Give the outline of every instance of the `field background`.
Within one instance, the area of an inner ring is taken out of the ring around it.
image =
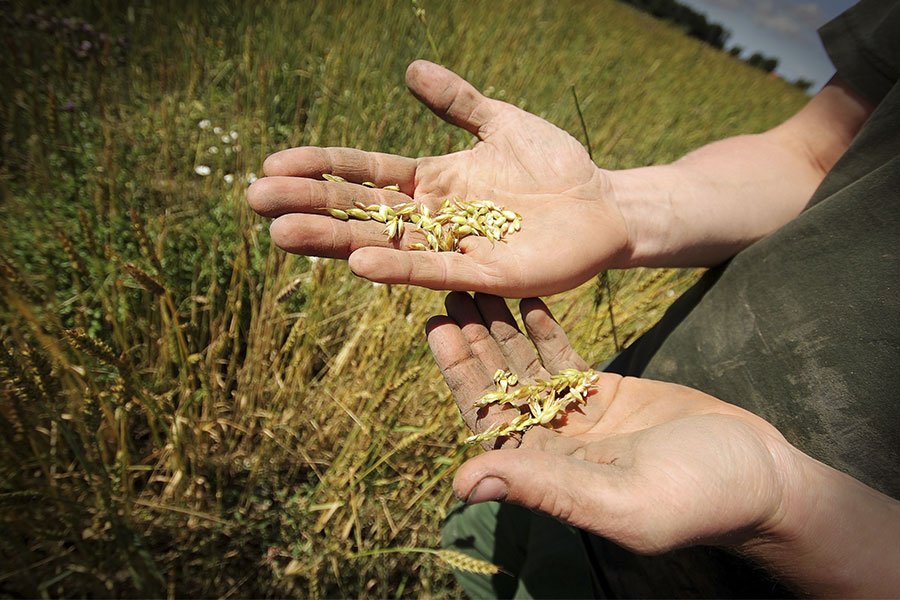
[[[668,161],[712,139],[765,129],[790,115],[806,101],[802,93],[613,0],[423,2],[424,24],[409,2],[92,2],[72,0],[37,11],[30,3],[2,2],[4,51],[0,55],[0,342],[0,596],[309,596],[382,597],[459,595],[447,567],[428,554],[401,552],[356,556],[385,548],[436,548],[440,521],[452,501],[451,474],[471,451],[460,447],[464,427],[424,343],[423,322],[442,308],[442,293],[370,284],[352,277],[345,263],[288,256],[270,245],[266,223],[248,210],[243,194],[269,152],[295,145],[340,145],[417,156],[460,150],[472,144],[471,136],[440,122],[405,92],[404,69],[417,56],[443,62],[492,96],[525,107],[583,138],[570,86],[576,87],[598,165],[623,168]],[[548,301],[587,360],[599,362],[654,323],[668,304],[697,276],[689,270],[618,271]],[[297,290],[286,302],[275,299],[290,284]]]

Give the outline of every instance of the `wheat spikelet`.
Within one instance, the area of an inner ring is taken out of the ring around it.
[[[88,249],[92,254],[97,255],[98,253],[98,247],[94,233],[94,229],[86,212],[82,208],[78,208],[77,215],[84,239]]]
[[[57,236],[68,258],[73,269],[81,276],[86,277],[87,275],[87,270],[83,263],[79,254],[75,248],[70,238],[61,230],[57,232]]]
[[[394,447],[393,452],[397,453],[401,452],[415,442],[421,438],[431,434],[438,430],[442,424],[438,421],[423,430],[411,433],[399,441]]]
[[[12,391],[23,401],[39,401],[45,403],[49,402],[48,387],[40,369],[36,367],[34,359],[34,352],[27,342],[19,341],[14,345],[4,335],[0,344],[0,372]]]
[[[0,374],[0,378],[3,382],[5,389],[10,391],[18,401],[26,404],[38,398],[37,393],[29,383],[22,372],[21,367],[15,356],[14,352],[4,336],[0,340]]]
[[[420,365],[414,365],[400,376],[396,378],[391,379],[388,387],[386,390],[386,394],[396,391],[414,379],[421,372],[422,368]]]
[[[508,423],[497,423],[486,430],[471,436],[464,441],[469,444],[481,442],[515,433],[523,433],[535,426],[549,427],[560,412],[573,404],[584,404],[598,377],[597,373],[591,370],[582,372],[575,369],[564,369],[548,379],[517,386],[518,378],[512,373],[499,369],[494,375],[494,382],[498,386],[497,391],[486,394],[473,406],[480,407],[506,404],[524,411]]]
[[[162,295],[166,292],[164,286],[156,279],[143,270],[131,263],[124,263],[123,268],[148,291],[155,295]]]
[[[103,342],[91,336],[84,329],[78,328],[73,329],[65,329],[64,332],[72,347],[88,354],[105,363],[116,367],[120,367],[120,361],[110,346]]]
[[[296,293],[300,288],[304,280],[304,277],[298,276],[278,292],[275,299],[276,303],[282,303],[286,301]]]
[[[150,241],[142,220],[136,208],[132,207],[129,212],[130,217],[132,224],[132,228],[144,253],[150,258],[153,265],[161,274],[162,267],[158,256]]]
[[[436,551],[436,556],[450,567],[457,570],[467,572],[492,575],[501,572],[500,567],[490,562],[470,556],[454,550],[443,549]]]
[[[321,597],[318,578],[319,565],[319,561],[315,561],[310,567],[310,573],[308,581],[308,595],[311,600],[319,600]]]
[[[296,343],[300,336],[300,333],[306,323],[304,318],[298,318],[292,326],[286,340],[281,349],[281,353],[285,354],[291,351]]]
[[[39,306],[44,304],[45,298],[26,280],[22,277],[13,262],[8,259],[4,256],[0,254],[0,279],[7,280],[19,294],[33,304]]]

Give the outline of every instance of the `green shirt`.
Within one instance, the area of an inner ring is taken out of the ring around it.
[[[750,410],[774,424],[789,441],[808,454],[893,497],[900,498],[900,226],[900,2],[873,0],[859,3],[819,31],[839,75],[877,107],[839,161],[827,175],[802,213],[795,219],[710,272],[671,307],[660,323],[614,361],[609,370],[688,385]]]

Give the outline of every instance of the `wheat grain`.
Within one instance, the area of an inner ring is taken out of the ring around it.
[[[489,200],[466,201],[454,198],[444,200],[439,210],[433,214],[427,205],[409,202],[391,206],[383,204],[366,205],[357,201],[352,208],[343,209],[327,208],[323,209],[331,216],[344,221],[351,219],[364,221],[371,220],[385,224],[383,232],[390,241],[402,239],[407,222],[415,225],[425,237],[426,244],[414,243],[408,245],[409,250],[459,251],[459,241],[468,236],[486,237],[493,242],[501,241],[508,235],[521,229],[521,216],[513,211],[499,207]],[[343,182],[342,178],[324,173],[325,180],[333,182]],[[400,191],[399,185],[386,185],[383,190]],[[377,187],[371,182],[363,182],[366,187]]]

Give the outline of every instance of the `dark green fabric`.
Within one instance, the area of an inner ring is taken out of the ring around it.
[[[442,528],[442,546],[491,562],[501,567],[504,572],[488,576],[454,570],[455,576],[470,598],[592,598],[595,594],[585,547],[578,530],[548,517],[536,514],[518,506],[493,502],[471,505],[457,504],[450,512]]]

